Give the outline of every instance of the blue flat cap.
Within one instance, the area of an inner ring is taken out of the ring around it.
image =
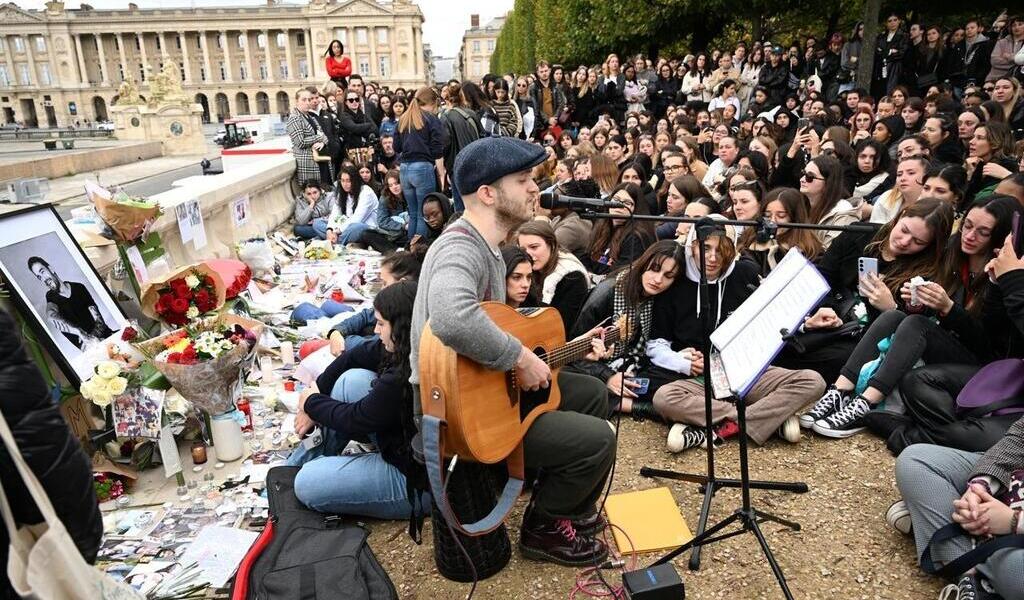
[[[474,194],[480,186],[491,184],[507,175],[529,169],[545,161],[547,157],[545,150],[539,146],[513,137],[489,137],[474,141],[461,150],[455,159],[453,180],[461,195]]]

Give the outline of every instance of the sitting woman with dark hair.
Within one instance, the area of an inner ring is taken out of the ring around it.
[[[318,424],[323,430],[323,438],[319,445],[308,448],[302,443],[289,458],[288,464],[302,466],[295,479],[295,494],[303,504],[320,512],[363,516],[384,519],[402,519],[423,513],[422,507],[429,502],[424,468],[412,456],[411,441],[417,429],[413,421],[412,393],[409,383],[410,328],[417,285],[415,281],[403,281],[381,291],[374,300],[377,339],[349,350],[339,356],[301,397],[294,427],[299,436],[310,434]],[[354,455],[341,455],[345,447],[352,440],[374,442],[378,451]]]
[[[741,234],[739,244],[742,258],[757,264],[761,277],[767,277],[774,268],[792,248],[798,248],[808,261],[814,262],[823,251],[821,242],[810,229],[780,228],[775,235],[765,242],[758,240],[756,229],[748,227]],[[797,223],[808,223],[810,206],[805,196],[794,188],[776,188],[767,194],[764,201],[763,217],[776,224]]]
[[[417,233],[410,241],[410,247],[421,245],[428,247],[443,231],[452,218],[453,214],[453,208],[450,200],[443,194],[439,192],[427,193],[423,200],[422,207],[423,219],[426,225],[426,233]]]
[[[581,310],[572,334],[577,335],[598,326],[611,324],[609,320],[624,316],[630,324],[632,336],[627,341],[621,341],[613,346],[611,355],[604,360],[595,362],[577,361],[568,366],[571,370],[596,377],[606,384],[612,408],[639,418],[656,417],[649,400],[650,390],[645,394],[637,393],[640,386],[633,378],[643,376],[649,364],[644,350],[650,337],[654,298],[668,290],[683,268],[681,247],[673,241],[663,240],[650,245],[632,264],[622,267],[595,287]]]
[[[649,214],[646,203],[641,199],[641,189],[631,182],[617,185],[612,191],[610,198],[623,204],[626,208],[613,208],[608,211],[623,218],[602,219],[595,225],[589,250],[584,263],[590,272],[596,275],[605,275],[619,265],[628,263],[640,256],[649,245],[655,240],[653,223],[646,221],[637,221],[626,219],[630,214],[643,215]]]
[[[533,262],[529,255],[519,246],[508,245],[501,248],[501,253],[506,269],[506,304],[514,308],[535,306],[535,300],[531,297],[533,278]]]
[[[701,198],[710,198],[710,193],[697,178],[692,175],[683,175],[673,179],[668,183],[664,203],[666,208],[664,216],[678,217],[685,216],[686,209],[689,204]],[[674,239],[677,235],[679,223],[667,222],[656,225],[656,239]]]
[[[533,283],[534,295],[542,305],[556,308],[561,315],[566,331],[571,331],[589,292],[589,273],[577,257],[572,254],[561,250],[553,229],[546,223],[534,220],[523,224],[517,231],[517,243],[531,258],[534,271]]]

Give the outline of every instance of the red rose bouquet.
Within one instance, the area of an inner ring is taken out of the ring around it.
[[[174,326],[183,326],[201,317],[208,316],[223,305],[226,291],[223,281],[217,272],[204,263],[181,268],[163,278],[151,281],[145,287],[142,294],[142,307],[146,315]]]

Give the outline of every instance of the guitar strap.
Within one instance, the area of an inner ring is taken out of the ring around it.
[[[445,425],[444,418],[424,413],[421,425],[425,464],[434,501],[447,522],[455,529],[468,536],[478,536],[491,532],[501,524],[511,511],[524,486],[524,457],[522,441],[506,460],[509,476],[498,502],[488,515],[473,523],[463,525],[455,514],[448,501],[446,486],[444,454],[442,429]],[[444,400],[443,392],[435,388],[427,401],[441,406],[439,414],[443,415]]]
[[[505,460],[509,477],[496,504],[489,514],[474,523],[462,524],[452,509],[447,497],[443,429],[446,425],[445,418],[446,402],[443,391],[435,387],[428,396],[420,401],[430,404],[431,409],[422,415],[421,428],[425,464],[434,501],[447,522],[454,529],[468,536],[480,536],[492,531],[502,524],[513,508],[524,487],[525,465],[523,442],[519,443],[516,448]],[[446,232],[473,237],[471,232],[464,226],[458,223],[447,228]],[[490,284],[489,278],[484,290],[484,301],[491,301]]]

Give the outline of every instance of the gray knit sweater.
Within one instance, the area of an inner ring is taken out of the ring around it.
[[[504,302],[506,288],[504,263],[499,252],[492,248],[474,227],[464,219],[460,219],[447,228],[431,246],[425,258],[421,273],[412,317],[410,382],[417,388],[419,383],[418,357],[421,334],[428,319],[435,335],[447,346],[490,369],[507,371],[513,368],[521,350],[521,343],[515,338],[499,329],[482,311],[479,303],[485,300]],[[421,414],[417,401],[416,414]]]

